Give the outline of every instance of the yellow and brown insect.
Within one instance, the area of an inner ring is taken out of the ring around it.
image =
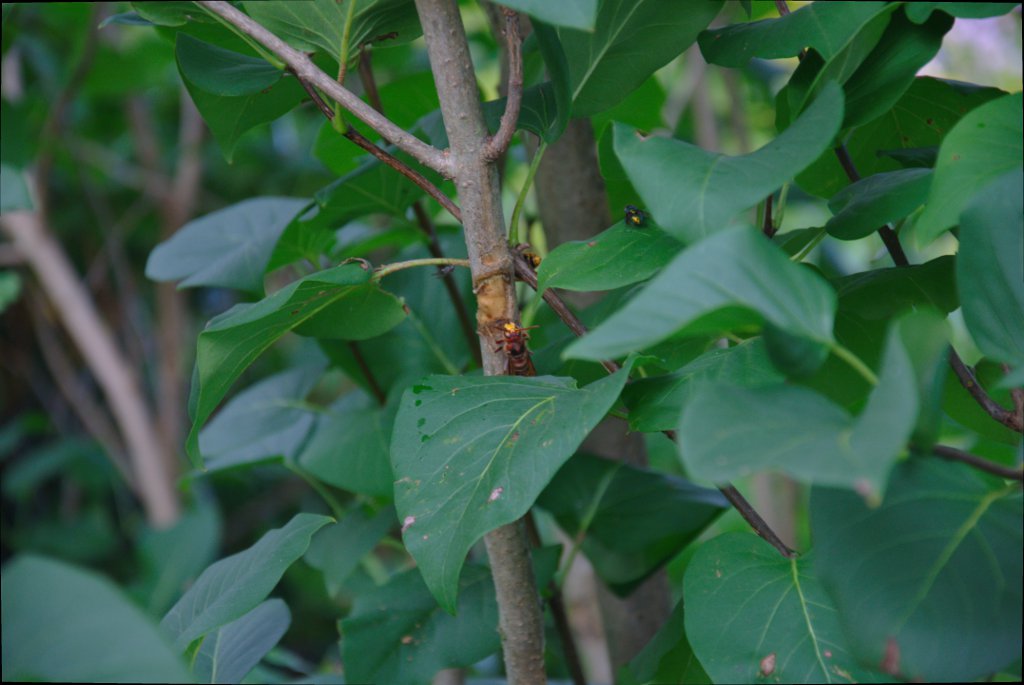
[[[509,375],[524,376],[533,376],[537,374],[531,358],[526,342],[530,337],[526,331],[539,326],[522,327],[511,321],[503,321],[500,326],[502,336],[495,351],[504,351],[508,359],[507,371]]]
[[[514,248],[534,270],[538,269],[541,263],[542,259],[539,255],[530,249],[531,246],[527,243],[521,243]]]
[[[624,220],[626,224],[631,227],[644,227],[647,223],[647,214],[641,209],[631,204],[625,206],[625,216]]]

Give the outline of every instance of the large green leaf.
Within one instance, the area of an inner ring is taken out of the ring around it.
[[[393,481],[388,454],[391,431],[395,413],[395,407],[382,407],[369,396],[358,390],[344,396],[316,419],[316,423],[298,459],[302,467],[320,480],[348,491],[370,496],[391,497],[393,493]]]
[[[919,265],[878,269],[852,274],[837,279],[833,282],[839,298],[839,313],[852,314],[867,320],[885,320],[909,309],[927,305],[947,314],[955,310],[960,304],[956,289],[955,260],[952,256],[943,256]]]
[[[683,479],[584,454],[577,454],[562,467],[536,502],[554,515],[562,528],[572,540],[582,540],[582,549],[598,574],[612,590],[627,596],[637,584],[660,567],[692,541],[729,505],[718,491],[699,487]]]
[[[846,97],[846,108],[843,125],[844,129],[867,122],[888,111],[902,96],[912,84],[919,69],[932,60],[941,46],[944,35],[953,27],[953,19],[944,13],[937,13],[921,24],[909,21],[903,11],[896,11],[877,44],[843,86]]]
[[[638,655],[620,669],[616,681],[624,685],[656,685],[662,683],[685,683],[695,685],[710,685],[711,681],[694,654],[685,633],[684,622],[684,602],[680,601],[664,624]]]
[[[589,240],[572,241],[561,244],[545,258],[538,271],[538,291],[551,287],[583,291],[598,291],[611,290],[647,279],[667,264],[684,246],[649,222],[644,228],[631,228],[621,221]]]
[[[687,243],[723,229],[736,214],[762,200],[800,172],[829,147],[842,119],[843,97],[839,87],[831,83],[802,116],[774,140],[753,153],[735,157],[709,152],[683,141],[655,137],[641,139],[632,128],[619,124],[615,126],[615,151],[631,180],[660,226]]]
[[[930,195],[924,211],[915,224],[914,232],[920,242],[928,243],[948,228],[957,224],[961,212],[983,187],[1009,170],[1021,167],[1024,156],[1024,130],[1021,93],[1016,93],[982,105],[964,116],[943,139],[940,149]]]
[[[829,206],[834,214],[825,227],[829,234],[841,240],[855,240],[869,235],[885,224],[908,216],[924,203],[927,198],[932,178],[932,171],[928,169],[913,168],[875,174],[851,185],[835,194],[829,201]]]
[[[404,392],[391,443],[391,461],[395,478],[395,498],[406,547],[416,560],[427,584],[441,606],[451,613],[455,608],[459,571],[471,546],[489,531],[522,518],[554,475],[617,399],[627,377],[629,364],[625,369],[579,390],[572,379],[549,377],[524,378],[508,377],[465,378],[433,375]]]
[[[310,275],[253,304],[238,305],[211,320],[198,339],[196,367],[189,403],[193,424],[186,443],[187,452],[196,467],[202,467],[197,434],[234,382],[250,364],[283,335],[292,330],[321,337],[355,340],[373,337],[396,326],[405,316],[401,301],[369,282],[370,274],[357,264],[347,264]]]
[[[896,330],[890,333],[879,376],[879,381],[860,416],[854,417],[819,394],[799,386],[785,385],[760,388],[745,388],[709,382],[696,389],[683,411],[678,436],[679,450],[690,476],[721,484],[760,471],[780,471],[802,481],[853,488],[866,499],[877,501],[883,493],[891,466],[902,450],[916,423],[918,402],[914,370]]]
[[[687,568],[683,588],[686,633],[695,654],[712,681],[718,683],[826,683],[881,682],[885,679],[859,665],[847,646],[836,607],[816,576],[811,554],[787,559],[766,542],[751,533],[731,532],[710,540],[700,547]]]
[[[1024,365],[1024,248],[1024,171],[1018,169],[1003,174],[988,184],[973,198],[960,217],[960,248],[957,260],[957,283],[965,321],[974,340],[982,351],[991,358],[1020,367]]]
[[[199,446],[209,472],[278,457],[293,461],[313,425],[313,416],[300,405],[322,376],[324,370],[323,355],[317,354],[309,363],[291,368],[263,379],[235,395],[202,430],[199,436]]]
[[[283,72],[263,59],[242,54],[205,42],[184,33],[178,33],[175,50],[179,66],[184,77],[198,88],[208,93],[224,96],[240,96],[253,94],[270,87],[280,80]]]
[[[826,345],[832,342],[832,321],[835,308],[835,294],[826,282],[806,268],[790,261],[782,251],[754,229],[736,227],[710,236],[682,252],[631,301],[584,337],[567,347],[565,357],[596,360],[611,358],[658,343],[684,328],[688,333],[719,332],[732,328],[756,326],[766,321],[797,336]]]
[[[347,678],[352,682],[375,682],[393,685],[415,685],[428,682],[442,668],[469,666],[500,650],[500,639],[497,630],[498,617],[493,581],[487,567],[468,563],[461,572],[456,618],[441,609],[415,569],[394,576],[384,585],[358,597],[350,614],[340,622],[341,643]]]
[[[4,565],[2,587],[2,673],[4,682],[35,680],[62,682],[189,682],[188,672],[153,621],[137,607],[110,581],[96,574],[59,561],[37,556],[20,556]]]
[[[575,117],[589,116],[610,108],[643,83],[651,74],[677,56],[696,40],[698,33],[714,19],[723,3],[714,0],[697,3],[663,2],[656,0],[601,0],[593,32],[562,28],[559,33],[568,61],[572,87],[573,113]]]
[[[198,682],[217,683],[239,683],[279,641],[290,625],[291,615],[287,605],[282,600],[274,598],[263,602],[239,618],[210,633],[204,640],[193,661],[193,674]]]
[[[627,386],[623,392],[623,399],[629,410],[630,428],[636,431],[651,432],[677,429],[682,408],[701,381],[718,381],[742,387],[763,387],[777,384],[785,380],[772,364],[762,338],[753,338],[733,347],[711,350],[670,375],[638,379]]]
[[[852,649],[865,663],[888,663],[902,680],[968,682],[983,678],[1020,658],[1022,610],[1022,498],[1019,485],[1007,485],[966,466],[928,458],[916,458],[896,468],[885,501],[872,510],[851,493],[815,488],[811,496],[811,523],[817,547],[816,569],[836,604]]]
[[[348,8],[335,0],[314,0],[295,2],[281,0],[273,2],[244,2],[245,9],[255,20],[297,49],[308,51],[320,50],[337,62],[340,55]],[[356,6],[349,37],[349,58],[356,56],[362,45],[380,42],[390,45],[412,41],[422,34],[413,0],[360,0]]]
[[[845,145],[861,177],[865,178],[880,172],[901,169],[901,164],[892,157],[902,151],[924,149],[937,146],[953,125],[967,112],[979,105],[1003,94],[1000,90],[924,77],[916,78],[898,102],[882,115],[863,125],[854,128],[845,138]],[[832,149],[828,149],[797,178],[798,185],[806,191],[827,199],[851,182]]]
[[[326,212],[335,227],[340,226],[357,217],[377,213],[401,216],[424,192],[420,187],[374,157],[367,155],[357,168],[318,191],[315,198],[322,211]],[[439,182],[439,177],[428,171],[427,176]]]
[[[826,61],[838,54],[865,24],[881,13],[888,11],[885,2],[830,3],[825,2],[810,4],[780,18],[731,25],[702,32],[698,38],[703,57],[710,63],[730,67],[743,67],[754,57],[773,59],[797,56],[805,47],[813,47]]]
[[[152,280],[162,281],[183,279],[179,287],[229,287],[256,294],[264,293],[264,272],[276,242],[284,229],[308,202],[299,198],[259,197],[249,199],[211,213],[190,222],[178,230],[172,237],[158,245],[150,255],[146,265],[146,276]]]
[[[179,61],[179,69],[182,73],[184,82],[189,94],[218,144],[226,160],[232,163],[234,151],[242,135],[259,125],[274,121],[294,108],[308,95],[295,78],[282,79],[269,88],[239,96],[225,96],[207,92],[184,77],[185,72]]]
[[[914,22],[924,22],[936,9],[955,17],[968,18],[985,18],[1002,15],[1012,11],[1016,5],[1011,2],[913,2],[906,5],[906,13]]]
[[[563,0],[553,3],[548,0],[501,0],[499,4],[524,13],[549,24],[587,31],[593,30],[597,11],[597,0]]]
[[[242,617],[262,602],[273,589],[289,566],[304,554],[314,533],[332,520],[328,517],[304,513],[296,515],[285,527],[268,531],[250,548],[220,560],[208,567],[162,620],[161,627],[172,637],[176,649],[182,651],[193,641]]]

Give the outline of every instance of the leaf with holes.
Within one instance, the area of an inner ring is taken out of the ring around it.
[[[1024,508],[1019,484],[1011,485],[963,465],[922,456],[901,464],[894,472],[886,499],[873,510],[851,493],[817,487],[812,490],[810,509],[813,535],[818,542],[815,570],[837,606],[851,649],[864,663],[885,664],[900,680],[931,682],[968,682],[978,680],[1020,659],[1022,634],[1022,556]]]
[[[694,653],[714,683],[758,683],[763,682],[808,683],[885,682],[883,677],[860,666],[848,649],[836,608],[815,574],[812,553],[791,559],[783,557],[771,545],[751,533],[733,532],[716,537],[700,547],[687,568],[683,590],[686,633]]]
[[[406,547],[415,559],[429,588],[444,609],[454,612],[459,573],[469,548],[489,531],[522,518],[557,471],[616,401],[632,366],[629,362],[623,370],[580,389],[570,378],[467,377],[431,376],[404,392],[391,443],[391,461],[394,473],[396,505]]]

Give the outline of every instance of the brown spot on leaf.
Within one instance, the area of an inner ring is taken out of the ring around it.
[[[413,636],[409,635],[406,635],[401,638],[401,643],[405,645],[407,645],[411,644],[414,640]]]
[[[776,653],[771,652],[760,661],[760,675],[764,677],[770,676],[775,672],[776,664]]]
[[[899,646],[895,639],[891,637],[887,639],[884,655],[880,665],[882,671],[889,675],[898,675],[900,663],[900,651]]]

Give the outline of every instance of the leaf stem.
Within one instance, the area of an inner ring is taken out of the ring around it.
[[[381,266],[376,269],[372,278],[373,282],[378,282],[385,277],[401,270],[423,266],[439,266],[452,265],[457,266],[470,267],[469,260],[465,259],[442,257],[431,257],[397,262]]]
[[[1020,465],[1014,468],[995,463],[976,455],[946,445],[933,445],[929,451],[933,454],[947,460],[960,462],[985,472],[1007,479],[1019,481],[1024,481],[1024,468]]]
[[[832,345],[831,350],[835,355],[844,361],[872,386],[877,386],[879,381],[877,375],[858,357],[851,351],[837,342]]]
[[[527,177],[519,193],[512,213],[509,230],[509,244],[514,247],[520,243],[519,218],[526,197],[532,185],[536,173],[543,155],[547,148],[547,142],[542,142],[536,151],[530,165]]]
[[[573,545],[565,562],[556,576],[555,583],[558,588],[563,587],[565,580],[568,575],[590,527],[596,515],[601,502],[608,488],[624,462],[616,462],[615,467],[609,470],[603,475],[596,488],[585,512],[581,520],[580,525],[573,540]]]
[[[305,481],[325,502],[331,510],[336,520],[341,521],[345,516],[345,510],[337,500],[317,479],[313,477],[301,467],[297,464],[285,458],[284,463],[287,468]]]
[[[825,228],[821,228],[816,236],[796,254],[789,258],[792,261],[798,263],[802,262],[817,245],[821,243],[826,234]]]

